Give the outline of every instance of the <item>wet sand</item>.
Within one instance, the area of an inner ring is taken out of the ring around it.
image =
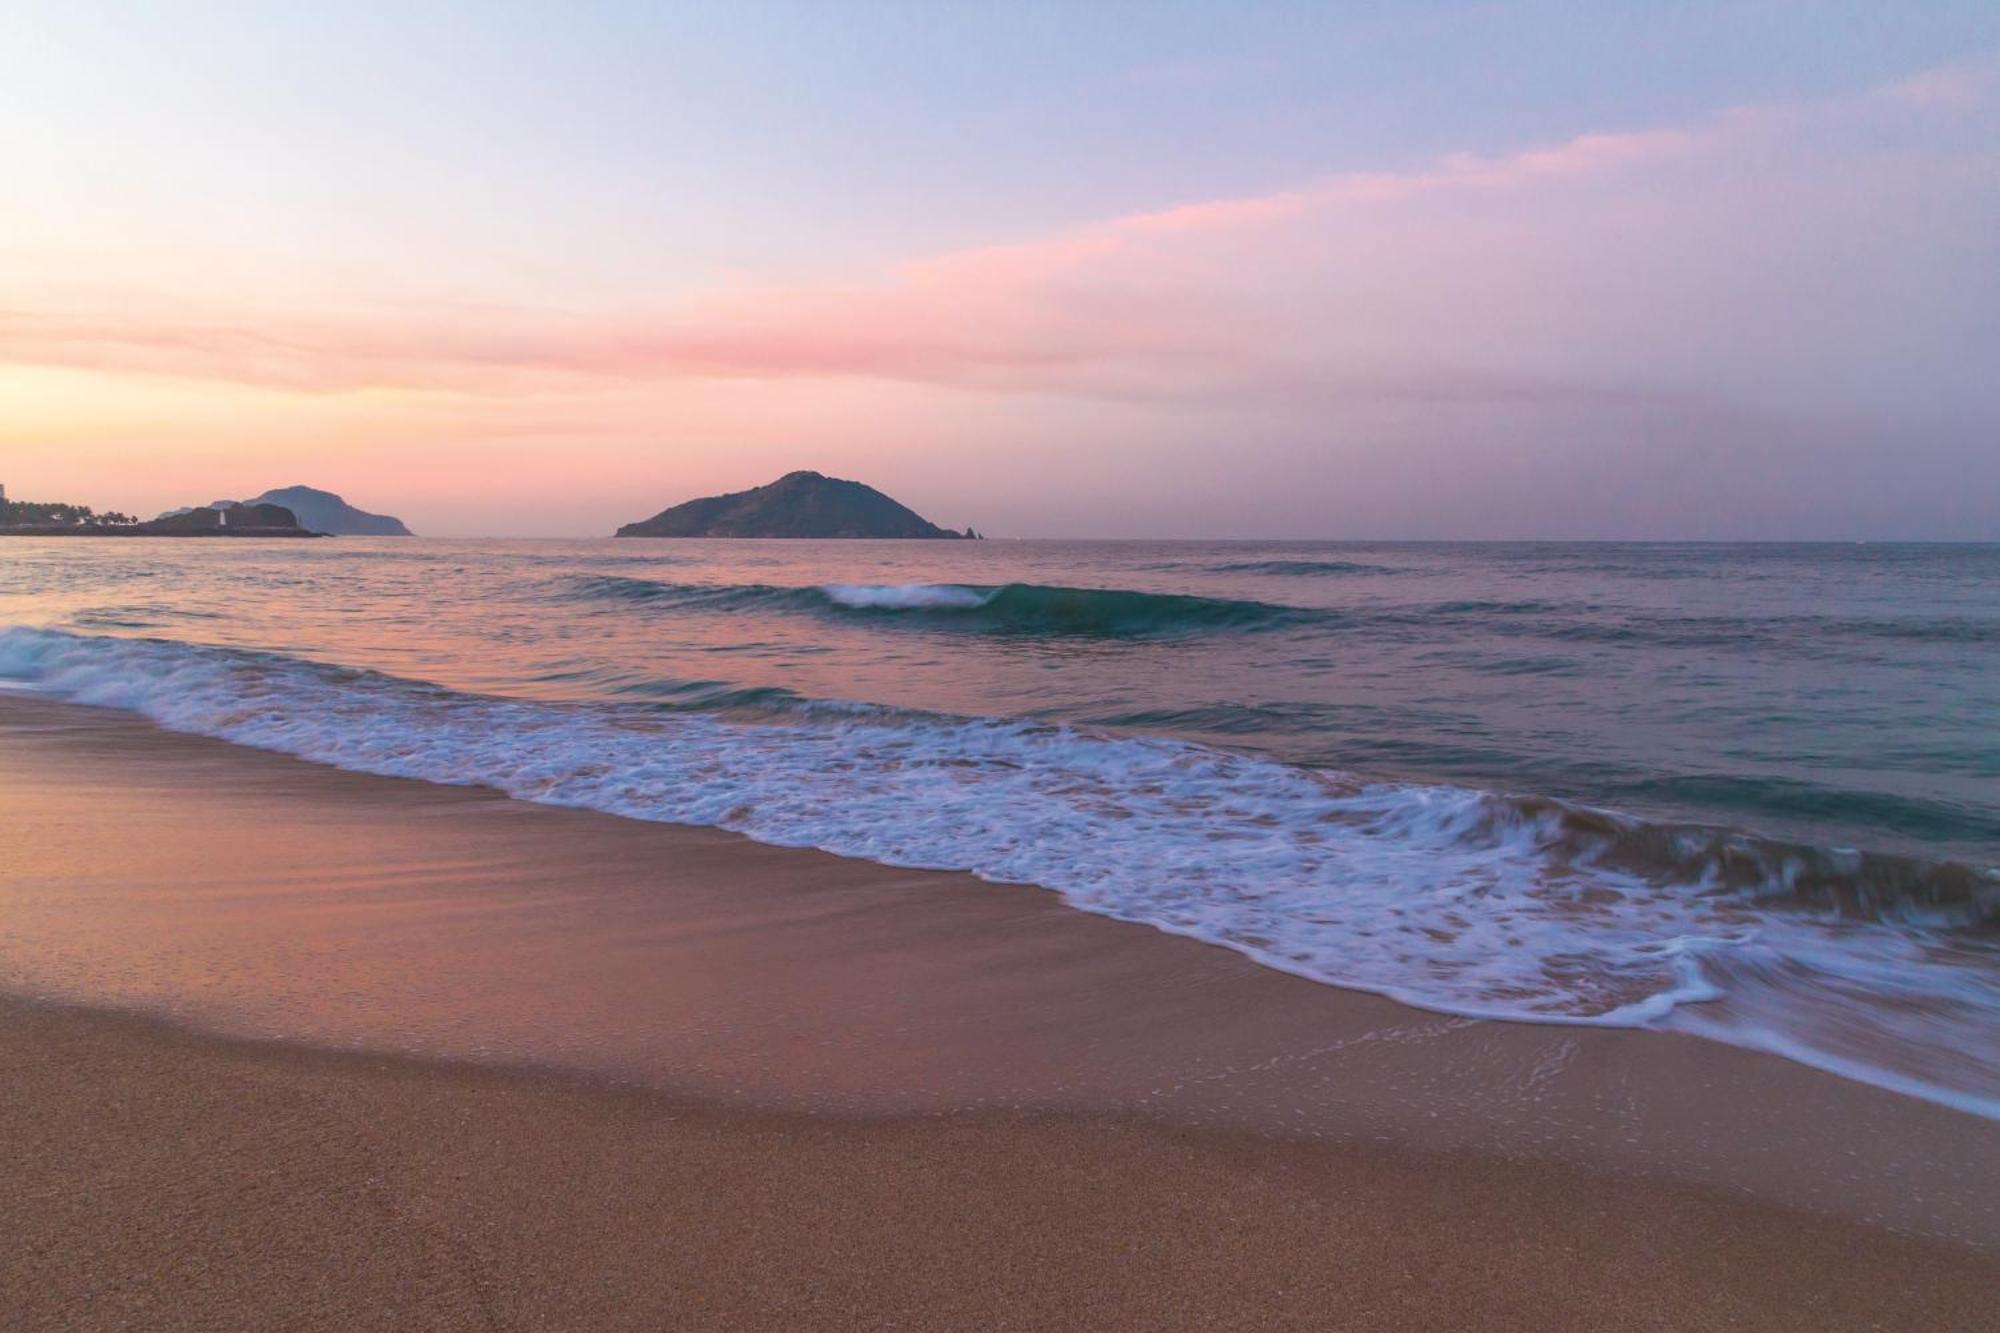
[[[0,1321],[38,1327],[143,1325],[856,1326],[1980,1326],[2000,1271],[2000,1126],[1762,1056],[1672,1035],[1465,1022],[1271,973],[1225,951],[1066,909],[1050,894],[755,845],[730,835],[522,805],[484,792],[362,777],[159,731],[120,714],[0,697],[0,987],[44,1002],[0,1009],[0,1139],[12,1188],[0,1206]],[[162,1015],[173,1027],[63,1005]]]

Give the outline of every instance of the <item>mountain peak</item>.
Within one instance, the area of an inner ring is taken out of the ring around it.
[[[938,527],[876,489],[859,482],[828,477],[815,471],[799,470],[785,474],[776,481],[750,490],[688,501],[665,510],[650,519],[620,527],[617,537],[869,538],[957,539],[969,535]]]
[[[280,505],[291,510],[297,515],[300,525],[314,532],[352,536],[407,536],[412,535],[399,518],[370,513],[351,506],[338,494],[303,485],[296,485],[266,492],[247,503],[253,504],[266,503]]]

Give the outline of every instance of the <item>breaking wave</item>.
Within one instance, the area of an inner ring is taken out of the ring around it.
[[[751,702],[717,682],[698,682],[686,700],[568,705],[491,697],[273,654],[20,628],[0,632],[0,679],[82,703],[134,710],[165,726],[369,773],[493,788],[517,798],[644,819],[730,828],[762,841],[1054,889],[1075,907],[1215,943],[1287,972],[1466,1016],[1558,1023],[1671,1026],[1766,1050],[1991,1117],[2000,1115],[2000,874],[1967,866],[1815,847],[1446,785],[1375,782],[1194,744],[1020,720],[961,718],[771,696]],[[829,590],[778,590],[871,614],[977,614],[992,604],[952,605],[990,590],[866,590],[857,599],[898,604],[848,608]]]
[[[1453,629],[1557,644],[1650,644],[1665,647],[1789,648],[1822,656],[1837,652],[1835,645],[1886,639],[1973,646],[2000,641],[2000,626],[1970,617],[1748,617],[1661,615],[1606,621],[1602,608],[1586,602],[1494,598],[1345,608],[1305,607],[1255,600],[1113,588],[1087,588],[1017,583],[996,586],[940,583],[783,585],[684,583],[613,574],[572,576],[556,584],[555,595],[566,602],[646,605],[664,611],[802,614],[896,627],[1018,637],[1164,639],[1219,633],[1332,628],[1420,638]],[[1302,562],[1258,562],[1254,568],[1267,573]]]
[[[615,576],[592,576],[569,581],[569,595],[588,600],[641,603],[667,609],[716,612],[783,611],[851,618],[872,618],[886,624],[1029,637],[1169,638],[1195,634],[1276,628],[1329,614],[1260,602],[1131,590],[1079,588],[1015,583],[997,586],[941,584],[784,586],[683,584]]]

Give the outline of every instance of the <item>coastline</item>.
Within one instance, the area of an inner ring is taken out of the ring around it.
[[[144,530],[144,524],[128,528],[0,527],[0,537],[31,538],[79,538],[98,537],[131,539],[142,538],[168,538],[314,539],[330,535],[299,529],[205,529]]]
[[[126,714],[0,695],[0,790],[9,854],[0,870],[0,989],[45,1001],[156,1015],[178,1026],[14,1001],[3,1010],[19,1171],[39,1173],[8,1207],[6,1231],[35,1255],[5,1298],[60,1324],[103,1273],[138,1274],[130,1291],[193,1290],[156,1247],[228,1267],[252,1242],[230,1230],[300,1212],[331,1226],[381,1181],[385,1209],[479,1232],[474,1270],[510,1289],[504,1322],[619,1323],[651,1297],[749,1324],[797,1319],[814,1292],[858,1311],[950,1324],[996,1300],[1042,1322],[1168,1322],[1265,1309],[1274,1323],[1492,1320],[1496,1299],[1522,1323],[1690,1322],[1971,1324],[2000,1267],[2000,1125],[1749,1052],[1677,1035],[1450,1019],[1273,972],[1228,951],[1065,908],[1052,894],[754,844],[731,834],[518,803],[486,791],[363,776],[162,730]],[[173,1237],[96,1225],[73,1202],[143,1178],[157,1207],[200,1171],[249,1172],[261,1153],[282,1168],[269,1188],[190,1194]],[[733,1221],[672,1182],[711,1149],[764,1201]],[[505,1231],[543,1207],[597,1239],[574,1251]],[[361,1261],[301,1239],[282,1271],[316,1282]],[[201,1087],[246,1085],[200,1120],[212,1149],[190,1149],[159,1121],[193,1124]],[[762,1258],[756,1279],[724,1281],[745,1262],[661,1239],[726,1236]],[[555,1292],[621,1302],[536,1316],[523,1304]],[[123,1108],[137,1119],[75,1117],[91,1105]],[[259,1097],[291,1108],[272,1123]]]

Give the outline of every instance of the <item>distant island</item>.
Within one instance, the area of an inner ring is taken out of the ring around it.
[[[244,503],[252,505],[267,504],[288,508],[296,515],[299,524],[315,532],[341,536],[414,536],[407,526],[397,517],[372,513],[351,506],[339,495],[301,485],[268,491]]]
[[[843,538],[979,539],[970,526],[962,533],[937,526],[881,492],[862,483],[828,477],[813,471],[794,471],[767,485],[740,492],[692,500],[669,508],[647,520],[620,527],[616,537]]]
[[[202,508],[177,511],[143,523],[119,512],[97,514],[87,506],[64,503],[16,502],[0,501],[0,536],[223,538],[313,538],[324,535],[302,527],[293,511],[280,505],[221,502]]]
[[[315,533],[339,536],[413,536],[410,530],[396,517],[371,513],[349,505],[340,495],[306,486],[298,485],[267,491],[252,499],[238,503],[250,506],[271,505],[288,509],[295,515],[297,524]],[[191,508],[171,511],[160,516],[158,521],[197,511]]]

